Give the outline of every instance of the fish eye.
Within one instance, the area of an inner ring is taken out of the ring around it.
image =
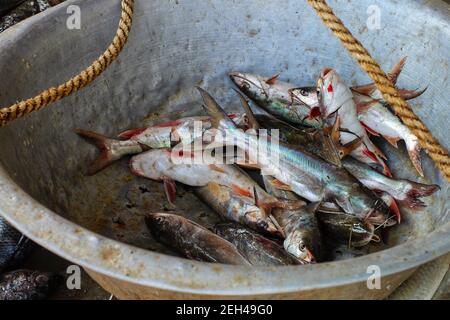
[[[163,222],[163,218],[162,217],[158,217],[155,219],[156,223],[161,224]]]
[[[305,251],[306,247],[307,246],[303,243],[301,243],[300,245],[299,243],[299,248],[301,251]]]
[[[243,81],[242,85],[243,89],[248,90],[250,89],[250,85],[247,81]]]
[[[265,230],[268,228],[268,223],[266,221],[260,220],[257,224],[260,229]]]
[[[302,96],[308,96],[308,92],[306,90],[302,89],[301,88],[300,93]]]

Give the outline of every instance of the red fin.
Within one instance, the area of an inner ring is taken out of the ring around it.
[[[272,185],[276,188],[281,190],[292,191],[291,187],[289,185],[285,184],[282,182],[276,179],[273,179],[271,182]]]
[[[173,179],[169,178],[165,178],[163,179],[164,185],[164,189],[168,202],[173,206],[176,198],[176,183]]]
[[[406,195],[406,199],[401,202],[410,208],[415,209],[426,207],[425,203],[418,198],[430,196],[441,189],[438,185],[428,185],[412,182],[410,182],[413,188],[409,191],[408,191]]]
[[[232,184],[231,187],[232,191],[237,194],[246,197],[253,198],[254,195],[248,190],[240,187],[241,186],[235,185],[237,184]]]
[[[125,131],[119,134],[118,137],[124,139],[131,139],[131,138],[140,134],[146,130],[148,128],[135,128],[137,129],[133,129]]]
[[[312,120],[320,116],[321,116],[321,112],[319,107],[313,107],[310,111],[309,116],[308,114],[308,119],[311,120]]]
[[[417,144],[414,149],[408,149],[408,154],[415,168],[419,174],[419,175],[423,177],[424,175],[421,163],[420,154],[420,152],[421,148],[419,144]]]
[[[273,76],[265,81],[267,83],[265,84],[272,85],[276,84],[277,81],[280,75],[281,74],[277,74]]]
[[[383,174],[388,177],[392,177],[391,178],[393,177],[390,169],[387,165],[387,164],[382,161],[383,170]]]
[[[360,121],[361,125],[365,128],[367,132],[374,136],[380,136],[380,134],[374,130],[372,129],[366,124],[362,121]]]
[[[175,121],[170,121],[161,123],[154,126],[156,128],[173,127],[177,126],[181,124],[181,121],[179,120],[173,120]]]
[[[392,200],[390,204],[390,209],[395,215],[399,224],[401,223],[401,213],[399,208],[395,200],[395,199],[392,198]]]
[[[376,163],[379,163],[379,160],[375,154],[371,151],[369,149],[365,148],[362,152],[362,153]]]
[[[212,170],[222,173],[225,173],[225,170],[222,168],[214,164],[211,164],[207,166]]]
[[[398,137],[391,137],[383,135],[384,139],[390,143],[393,147],[398,148],[397,141],[398,143],[399,139]]]
[[[393,85],[396,85],[398,78],[403,69],[407,59],[407,57],[403,57],[391,70],[388,75],[388,77],[390,81]]]
[[[420,96],[427,91],[428,87],[425,88],[421,90],[410,90],[400,89],[399,92],[402,97],[407,100],[410,100],[416,98]]]
[[[387,160],[387,158],[381,150],[375,145],[372,146],[375,148],[374,151],[377,155],[385,160]]]

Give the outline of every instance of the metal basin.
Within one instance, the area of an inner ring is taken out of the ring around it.
[[[97,151],[73,134],[73,128],[85,128],[113,136],[122,130],[151,123],[156,119],[202,113],[194,85],[201,85],[211,91],[228,110],[239,110],[239,104],[226,75],[228,71],[248,71],[268,75],[282,72],[282,78],[303,85],[313,84],[322,66],[335,67],[349,81],[363,83],[369,81],[304,1],[210,1],[137,1],[135,21],[129,43],[117,62],[88,88],[50,107],[0,129],[0,214],[26,235],[53,252],[84,267],[105,288],[120,298],[380,298],[388,295],[420,265],[450,251],[449,186],[424,154],[425,182],[439,183],[443,190],[428,200],[427,210],[413,213],[404,209],[404,222],[383,235],[387,246],[383,250],[353,259],[307,266],[264,268],[219,265],[187,261],[154,242],[144,227],[143,216],[146,212],[164,210],[166,203],[161,184],[134,177],[129,172],[125,159],[91,178],[83,173]],[[400,82],[401,86],[414,88],[429,85],[428,93],[414,102],[415,110],[439,140],[448,148],[449,94],[450,12],[442,1],[371,1],[329,1],[340,16],[384,67],[388,68],[402,56],[409,55],[409,61]],[[120,11],[120,0],[78,0],[67,2],[10,29],[0,35],[1,104],[6,105],[64,81],[89,64],[107,47],[115,32]],[[216,221],[215,215],[186,189],[177,202],[179,211],[207,225]],[[418,180],[404,153],[383,144],[396,176]],[[67,8],[70,4],[81,7],[81,30],[66,29]],[[381,30],[366,29],[367,7],[376,4],[381,12]],[[368,266],[379,265],[382,277],[381,289],[369,290],[366,285]]]

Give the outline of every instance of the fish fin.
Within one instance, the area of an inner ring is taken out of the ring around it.
[[[111,145],[114,140],[108,138],[100,134],[91,131],[80,129],[73,130],[81,137],[91,144],[97,147],[100,151],[100,155],[92,162],[88,168],[87,175],[93,175],[105,168],[111,164],[119,158],[113,156],[111,152]]]
[[[252,164],[245,162],[247,161],[242,161],[242,162],[237,159],[236,164],[240,167],[245,168],[243,169],[255,170],[259,170],[262,168],[256,164]]]
[[[362,140],[361,138],[357,138],[352,141],[344,145],[339,147],[339,155],[341,159],[342,159],[358,148],[362,145]]]
[[[333,126],[324,127],[322,132],[323,136],[322,138],[323,144],[323,149],[328,151],[319,154],[323,159],[339,167],[342,167],[341,158],[339,155],[340,152],[339,149],[341,147],[340,138],[340,120],[339,116],[336,116]],[[321,139],[314,136],[321,134],[320,132],[314,129],[309,133],[308,133],[311,137],[311,139]]]
[[[216,171],[220,173],[225,173],[225,170],[217,165],[213,164],[211,164],[207,166],[211,169],[211,170]]]
[[[383,138],[393,146],[393,147],[398,148],[398,144],[397,143],[400,139],[397,137],[392,137],[384,135],[383,134]]]
[[[243,94],[236,89],[233,88],[237,93],[240,99],[242,107],[244,108],[246,116],[249,122],[251,128],[255,130],[259,130],[261,128],[250,106],[248,101],[243,95]]]
[[[397,219],[398,224],[402,223],[401,222],[401,213],[397,203],[395,199],[392,199],[392,200],[389,206],[391,211],[392,212],[393,212]]]
[[[228,128],[236,128],[236,126],[232,120],[228,116],[220,106],[209,93],[200,87],[196,87],[200,93],[202,97],[203,101],[203,106],[208,113],[211,117],[211,123],[214,128],[219,128],[221,121]]]
[[[384,154],[377,146],[372,143],[374,149],[374,153],[379,157],[385,160],[387,160],[387,158]],[[381,161],[380,161],[378,162],[383,162]]]
[[[312,120],[320,116],[321,116],[321,112],[319,107],[312,107],[310,111],[307,118],[308,120]]]
[[[277,189],[288,191],[292,191],[292,188],[288,185],[282,182],[277,179],[273,179],[270,183]]]
[[[438,185],[429,185],[413,182],[409,182],[413,187],[408,191],[406,195],[406,199],[402,200],[402,203],[410,208],[414,209],[426,207],[425,203],[418,198],[430,196],[441,189]]]
[[[388,78],[390,82],[394,85],[395,85],[401,73],[402,72],[407,59],[407,57],[403,57],[399,62],[397,62],[388,74]],[[370,84],[352,87],[352,90],[364,95],[369,96],[371,96],[372,93],[377,90],[377,86],[374,83]]]
[[[140,134],[146,130],[148,128],[138,128],[129,130],[123,132],[118,135],[118,138],[125,139],[131,139],[131,138]]]
[[[366,96],[371,96],[371,95],[376,89],[376,85],[374,84],[367,84],[369,85],[365,85],[355,86],[351,88],[351,89],[356,92]]]
[[[168,121],[164,122],[154,125],[155,128],[167,128],[179,126],[182,122],[179,120],[170,120],[172,121]]]
[[[335,121],[335,122],[331,129],[330,136],[332,140],[332,141],[336,146],[340,145],[340,133],[341,122],[340,117],[341,116],[337,115]]]
[[[334,200],[336,204],[337,205],[346,213],[350,214],[354,214],[354,211],[352,206],[348,197],[338,197],[340,198],[335,198]]]
[[[390,82],[394,85],[396,85],[398,78],[403,70],[407,60],[407,58],[406,56],[402,58],[401,57],[400,61],[396,63],[388,74],[388,78]]]
[[[383,168],[383,174],[388,177],[392,178],[393,177],[392,173],[390,169],[385,162],[381,160],[381,164]]]
[[[254,194],[253,194],[247,189],[241,187],[236,184],[232,184],[231,187],[231,188],[233,192],[234,193],[241,196],[252,198],[254,197]]]
[[[275,82],[277,82],[280,75],[281,74],[277,74],[273,76],[266,80],[265,83],[269,85],[273,85],[277,83]]]
[[[415,168],[419,174],[419,175],[423,177],[424,175],[421,163],[420,153],[421,149],[419,143],[418,143],[413,146],[414,147],[406,146],[408,147],[407,149],[409,157]]]
[[[399,92],[402,97],[406,100],[410,100],[416,98],[420,96],[427,91],[428,87],[423,88],[425,89],[419,90],[412,90],[400,89]]]
[[[276,219],[271,213],[268,217],[269,221],[273,224],[276,230],[278,231],[280,239],[281,238],[285,238],[286,236],[286,235],[283,229]]]
[[[377,164],[381,163],[380,162],[377,156],[373,152],[366,148],[362,151],[362,154],[367,157],[372,161]]]
[[[374,136],[380,136],[380,134],[374,130],[372,129],[366,124],[362,121],[360,121],[361,124],[365,129],[368,133]]]
[[[170,204],[174,206],[176,204],[174,204],[176,197],[176,183],[173,179],[166,177],[164,177],[163,180],[164,185],[164,189],[167,199]]]

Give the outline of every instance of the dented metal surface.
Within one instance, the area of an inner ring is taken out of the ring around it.
[[[347,79],[360,83],[368,82],[366,78],[304,1],[270,2],[259,0],[244,3],[224,0],[196,1],[137,2],[135,21],[129,42],[117,62],[89,87],[47,109],[23,118],[0,130],[0,214],[27,236],[59,255],[87,268],[101,284],[121,298],[187,297],[356,298],[381,298],[387,296],[418,266],[450,250],[449,187],[428,158],[424,157],[425,181],[439,184],[443,189],[428,200],[429,209],[414,213],[404,209],[403,222],[383,236],[389,249],[354,259],[308,266],[264,267],[227,266],[193,262],[181,258],[152,240],[144,225],[143,216],[150,211],[169,210],[161,184],[132,176],[126,158],[93,177],[85,176],[87,165],[94,157],[96,150],[79,139],[72,129],[84,128],[114,136],[123,130],[170,118],[201,113],[200,98],[193,87],[200,84],[211,91],[228,110],[240,110],[239,102],[226,75],[231,70],[246,71],[267,75],[282,72],[281,77],[301,85],[311,85],[323,66],[334,67]],[[398,84],[403,87],[429,86],[427,93],[414,102],[415,110],[445,147],[450,148],[447,126],[450,120],[447,103],[450,99],[448,62],[450,29],[448,6],[439,1],[402,1],[351,1],[345,5],[333,0],[330,4],[381,64],[388,67],[401,56],[408,55],[410,59]],[[3,106],[65,80],[93,61],[109,43],[115,31],[120,11],[120,0],[72,0],[11,28],[0,35],[0,71],[10,79],[0,85],[0,102]],[[188,190],[180,189],[176,202],[179,212],[186,212],[189,218],[209,226],[220,220]],[[401,178],[418,179],[406,155],[384,144],[383,151],[390,155],[393,172]],[[382,30],[366,30],[366,8],[372,4],[378,5],[383,12]],[[382,290],[368,290],[365,285],[369,265],[379,265],[383,276]],[[83,17],[81,30],[68,30],[66,8],[72,4],[80,5]]]

